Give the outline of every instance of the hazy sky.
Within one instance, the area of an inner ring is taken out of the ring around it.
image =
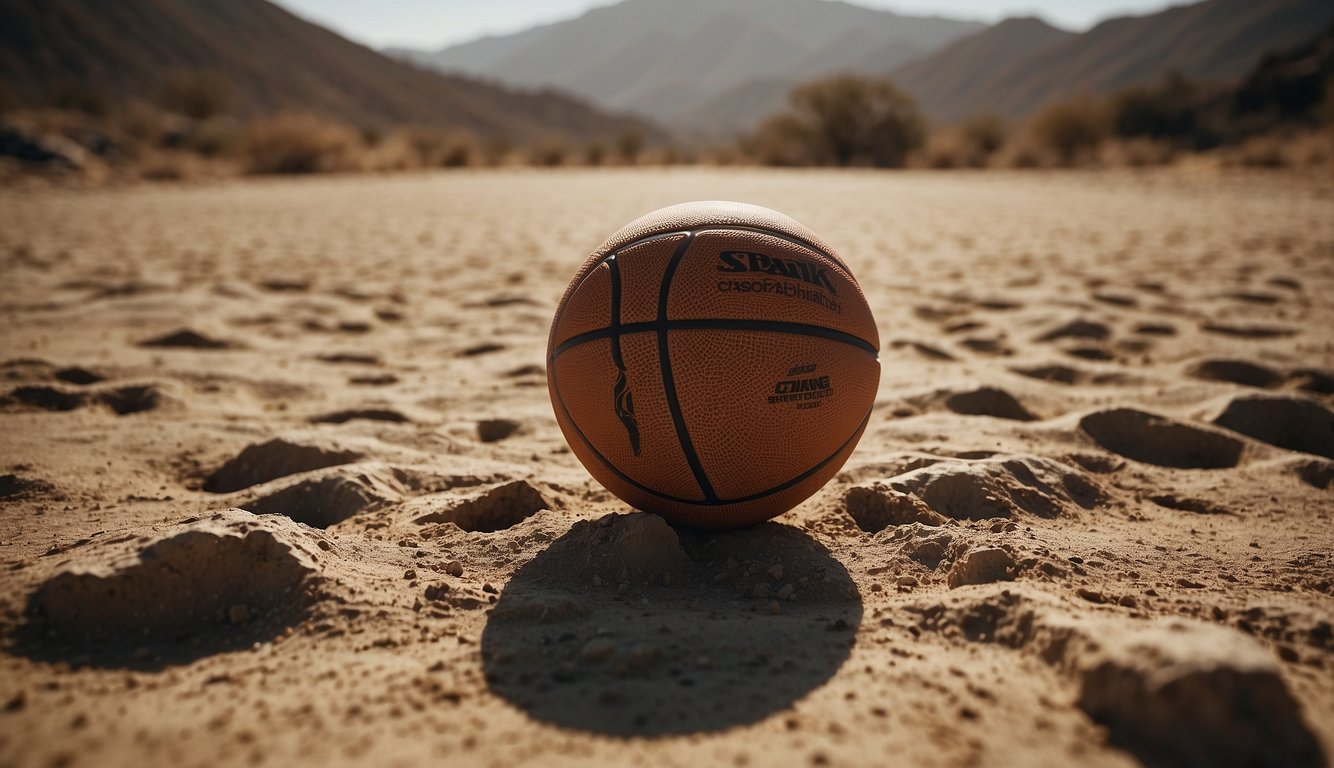
[[[614,4],[612,0],[378,0],[274,0],[299,15],[333,29],[351,39],[376,47],[395,45],[430,49],[490,34],[518,31],[538,24],[570,18],[596,6]],[[1081,31],[1101,20],[1119,15],[1146,13],[1173,4],[1185,4],[1194,0],[996,0],[857,0],[856,4],[914,14],[950,16],[991,22],[1013,15],[1038,15],[1061,27]]]

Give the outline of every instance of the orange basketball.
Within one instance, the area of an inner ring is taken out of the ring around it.
[[[574,453],[597,480],[628,504],[682,525],[710,528],[741,527],[774,517],[811,496],[840,470],[868,423],[879,382],[878,332],[862,291],[845,263],[815,234],[787,216],[759,206],[728,202],[693,202],[657,210],[621,228],[584,262],[565,292],[554,317],[548,345],[548,385],[557,420]]]

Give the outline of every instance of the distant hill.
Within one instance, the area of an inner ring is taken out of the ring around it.
[[[1334,20],[1334,3],[1329,0],[1210,0],[1145,16],[1110,19],[1079,35],[1066,34],[1034,19],[1010,20],[893,71],[894,81],[917,98],[931,118],[952,121],[980,112],[993,112],[1008,117],[1021,117],[1054,100],[1079,94],[1107,94],[1129,86],[1154,82],[1173,71],[1194,80],[1225,80],[1241,77],[1254,67],[1267,52],[1289,48],[1314,38]]]
[[[986,109],[976,106],[988,101],[999,77],[1014,65],[1041,51],[1079,37],[1074,33],[1056,28],[1037,18],[1015,18],[1005,20],[977,34],[958,41],[935,53],[894,70],[891,77],[898,86],[915,97],[924,112],[936,119],[957,120]]]
[[[701,112],[735,87],[755,89],[754,81],[774,82],[782,93],[796,83],[836,71],[883,72],[985,28],[981,23],[942,18],[906,16],[832,0],[626,0],[615,5],[594,9],[577,18],[505,36],[490,37],[428,53],[398,50],[392,53],[440,70],[470,73],[524,86],[554,86],[590,99],[603,106],[643,114],[678,129],[719,134],[765,115],[722,113],[713,120],[701,120]]]
[[[73,83],[120,103],[152,97],[165,78],[178,71],[212,71],[229,79],[234,87],[237,112],[243,117],[284,110],[310,111],[361,126],[419,124],[471,130],[481,135],[530,140],[552,135],[580,138],[610,137],[644,124],[628,118],[612,116],[570,97],[551,92],[522,93],[470,78],[425,71],[351,42],[263,0],[0,0],[0,78],[23,106],[46,105],[56,91]]]

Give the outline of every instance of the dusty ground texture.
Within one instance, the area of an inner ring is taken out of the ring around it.
[[[606,764],[611,765],[1326,765],[1334,750],[1334,191],[1328,183],[1272,174],[914,174],[681,170],[469,173],[108,189],[0,191],[0,398],[0,556],[3,560],[0,765]],[[566,447],[551,413],[542,368],[553,304],[584,255],[627,220],[665,204],[709,197],[757,202],[791,214],[833,243],[863,282],[885,341],[878,406],[859,448],[836,480],[796,510],[752,529],[716,535],[674,529],[625,507],[591,481]]]

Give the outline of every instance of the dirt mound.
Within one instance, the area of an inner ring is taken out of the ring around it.
[[[1252,395],[1233,399],[1214,421],[1218,425],[1275,446],[1334,459],[1334,414],[1316,402],[1298,397]]]
[[[1188,372],[1193,377],[1206,380],[1221,381],[1259,388],[1271,388],[1280,384],[1284,378],[1282,374],[1270,368],[1258,364],[1239,360],[1217,359],[1203,361],[1192,367]]]
[[[496,486],[468,497],[452,500],[443,508],[413,519],[417,524],[442,523],[451,523],[468,532],[494,532],[508,529],[540,511],[550,508],[550,504],[537,489],[524,480],[517,480]]]
[[[148,348],[171,348],[209,350],[221,350],[235,348],[235,344],[231,342],[212,338],[196,331],[189,329],[181,329],[170,333],[148,339],[140,342],[138,346]]]
[[[853,487],[845,496],[848,512],[863,531],[875,532],[891,525],[903,525],[915,522],[931,525],[941,525],[945,519],[974,520],[1011,517],[1025,514],[1048,518],[1056,517],[1077,507],[1091,509],[1104,499],[1104,494],[1098,486],[1076,469],[1052,460],[1033,456],[1003,456],[973,460],[947,460],[887,479]]]
[[[1226,434],[1129,408],[1118,408],[1089,414],[1080,419],[1080,427],[1102,447],[1121,456],[1145,463],[1176,468],[1225,468],[1237,466],[1244,448],[1242,442]]]
[[[1237,631],[1212,625],[1169,621],[1116,634],[1101,634],[1104,650],[1081,672],[1078,705],[1095,720],[1110,727],[1112,741],[1153,762],[1193,766],[1320,766],[1325,763],[1318,743],[1304,722],[1300,707],[1286,687],[1275,659],[1261,645]]]
[[[351,450],[342,450],[328,446],[295,443],[281,438],[276,438],[266,442],[250,445],[205,478],[202,490],[214,493],[226,493],[240,490],[281,477],[356,461],[362,457],[361,453]]]
[[[396,410],[384,408],[365,408],[361,409],[350,409],[335,411],[310,418],[311,423],[330,424],[341,424],[355,420],[365,420],[396,423],[406,423],[410,421],[406,416]]]
[[[1217,766],[1323,766],[1320,744],[1304,721],[1300,707],[1286,687],[1276,659],[1255,640],[1235,629],[1199,622],[1170,619],[1130,623],[1097,615],[1079,615],[1045,595],[1018,584],[1000,588],[952,593],[927,605],[907,607],[919,617],[918,628],[948,637],[956,634],[972,642],[995,643],[1029,653],[1073,678],[1079,690],[1077,706],[1109,728],[1112,742],[1150,765]]]
[[[1020,421],[1032,421],[1038,419],[1012,395],[1000,388],[984,387],[974,390],[955,393],[946,398],[945,405],[953,412],[966,415],[980,415]]]
[[[222,650],[244,647],[275,635],[297,620],[312,600],[314,568],[309,557],[294,544],[300,535],[288,524],[259,523],[249,514],[234,510],[159,539],[136,552],[85,550],[85,560],[47,579],[27,599],[27,622],[19,631],[18,650],[33,656],[79,659],[114,666],[181,662]]]

